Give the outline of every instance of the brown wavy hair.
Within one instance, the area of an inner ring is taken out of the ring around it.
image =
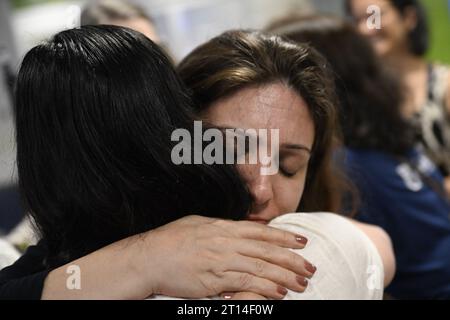
[[[312,47],[287,41],[278,36],[255,31],[234,30],[223,33],[198,47],[180,62],[178,69],[179,74],[191,92],[195,102],[196,111],[200,113],[208,108],[215,102],[235,93],[243,88],[273,83],[281,81],[298,93],[306,102],[315,125],[315,139],[306,179],[305,189],[297,211],[305,212],[327,211],[332,212],[341,212],[342,193],[345,188],[343,176],[333,165],[332,154],[339,141],[339,135],[336,105],[337,101],[332,76],[327,68],[325,59]]]

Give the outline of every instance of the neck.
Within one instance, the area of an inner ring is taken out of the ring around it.
[[[403,75],[412,72],[416,72],[420,70],[426,69],[427,65],[426,60],[419,56],[412,55],[410,52],[406,53],[402,53],[394,54],[388,57],[387,58],[388,63],[394,67],[396,71]]]

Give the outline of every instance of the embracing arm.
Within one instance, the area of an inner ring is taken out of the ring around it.
[[[285,248],[303,248],[305,240],[291,233],[249,222],[236,222],[193,216],[189,216],[154,230],[122,240],[99,250],[48,273],[44,269],[34,284],[42,292],[42,299],[142,299],[154,294],[159,294],[177,297],[200,298],[216,295],[228,291],[249,291],[280,300],[285,295],[285,288],[300,291],[304,289],[297,281],[297,275],[308,275],[304,260]],[[17,287],[24,278],[37,276],[32,270],[17,277],[6,279],[0,284],[0,292],[5,288]],[[68,289],[67,282],[73,274],[68,272],[74,264],[80,272],[80,289]],[[20,298],[36,298],[34,295]],[[40,257],[42,263],[42,253]]]
[[[142,254],[144,250],[144,241],[138,236],[134,236],[129,238],[119,241],[56,269],[50,272],[46,278],[43,287],[41,299],[45,300],[50,299],[142,299],[151,294],[151,287],[148,287],[145,277],[149,272],[139,273],[142,272],[138,267],[142,262]],[[71,276],[75,274],[73,270],[79,271],[79,288],[68,286],[66,282],[70,282]],[[75,270],[70,268],[74,266],[78,267]]]
[[[47,248],[44,242],[40,241],[36,246],[29,247],[24,255],[15,263],[11,266],[0,271],[0,300],[6,299],[33,300],[50,298],[51,299],[67,299],[82,298],[87,299],[97,294],[97,297],[109,298],[114,298],[113,293],[118,294],[117,298],[126,298],[128,293],[125,286],[136,277],[130,274],[119,278],[126,278],[128,281],[110,281],[120,274],[126,272],[131,273],[125,263],[129,259],[117,259],[109,266],[103,259],[120,253],[121,246],[118,242],[116,247],[102,249],[86,257],[79,259],[69,265],[77,264],[82,271],[82,290],[68,290],[66,284],[69,274],[65,272],[68,270],[66,266],[50,271],[45,268],[44,261],[48,253]],[[140,287],[133,289],[133,293],[139,294]],[[123,253],[128,254],[127,250],[123,250]],[[90,283],[92,277],[95,282]],[[107,292],[108,289],[113,292]]]

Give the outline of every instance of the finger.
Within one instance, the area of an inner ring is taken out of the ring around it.
[[[300,255],[292,251],[285,248],[281,248],[275,245],[263,241],[236,239],[232,239],[228,241],[228,250],[237,252],[244,256],[261,259],[267,262],[291,271],[299,275],[311,278],[316,271],[316,267]]]
[[[293,272],[260,259],[241,256],[236,256],[236,258],[231,259],[230,264],[232,270],[237,270],[245,273],[249,273],[255,276],[269,280],[276,283],[281,286],[297,292],[304,292],[308,284],[307,279],[303,276],[298,275]]]
[[[231,300],[236,293],[232,292],[225,292],[221,294],[220,293],[220,297],[225,300]]]
[[[287,289],[269,280],[262,278],[257,277],[251,274],[231,271],[227,271],[229,272],[225,272],[222,278],[223,288],[223,292],[250,292],[273,299],[283,299],[286,294],[288,293]]]
[[[264,241],[283,247],[288,248],[300,249],[304,248],[307,242],[306,237],[286,231],[275,228],[257,223],[248,221],[238,221],[234,227],[234,231],[237,236],[243,238]]]

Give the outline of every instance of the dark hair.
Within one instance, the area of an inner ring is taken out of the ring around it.
[[[247,87],[281,81],[289,86],[306,101],[315,125],[315,138],[304,191],[298,210],[306,212],[323,211],[340,212],[340,198],[341,185],[336,172],[332,166],[331,156],[336,140],[337,119],[335,105],[333,82],[326,68],[326,63],[322,56],[314,49],[306,45],[299,45],[284,40],[278,36],[268,35],[259,32],[238,30],[225,32],[193,50],[178,66],[179,73],[184,82],[191,91],[199,112],[208,108],[215,102],[240,90]]]
[[[154,24],[153,20],[144,10],[144,9],[135,4],[125,0],[95,0],[93,1],[89,1],[84,7],[81,14],[81,25],[88,25],[109,24],[113,20],[128,20],[138,18],[142,18]]]
[[[338,18],[323,16],[313,16],[297,17],[293,16],[273,24],[271,31],[288,38],[298,43],[308,43],[313,46],[326,57],[335,74],[337,91],[340,102],[340,108],[339,117],[346,146],[358,148],[372,148],[395,155],[404,155],[414,144],[414,130],[402,116],[401,109],[403,100],[400,82],[383,67],[367,39],[357,33],[353,26]]]
[[[428,20],[427,13],[425,8],[419,0],[388,0],[393,6],[403,17],[405,14],[407,9],[411,8],[415,10],[417,17],[417,24],[413,30],[411,30],[408,36],[409,44],[411,53],[417,56],[424,56],[427,52],[429,48],[430,42],[430,34],[428,24]],[[346,0],[346,5],[345,5],[347,12],[352,15],[350,3],[351,0]]]
[[[249,207],[249,195],[237,173],[231,166],[175,165],[171,160],[171,133],[178,128],[192,129],[191,105],[185,89],[167,58],[157,46],[144,36],[129,29],[111,26],[89,26],[57,33],[51,40],[30,50],[24,58],[18,77],[15,108],[19,182],[27,207],[49,247],[48,265],[58,265],[84,255],[114,241],[160,226],[189,214],[235,219],[244,219]]]

